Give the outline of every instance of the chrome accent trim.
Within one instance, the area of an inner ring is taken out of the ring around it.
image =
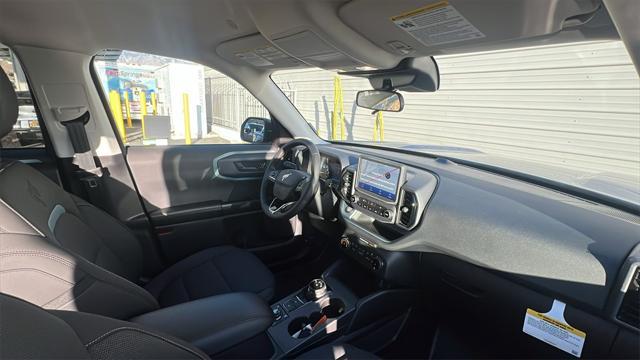
[[[285,203],[274,209],[272,208],[274,207],[273,204],[276,200],[276,198],[274,198],[271,202],[269,206],[269,211],[273,214],[275,214],[285,207],[289,206],[296,203],[295,201]]]
[[[232,177],[221,175],[219,172],[219,161],[226,158],[236,155],[249,154],[265,154],[265,160],[270,161],[267,157],[268,154],[275,154],[275,151],[269,150],[252,150],[248,151],[235,151],[226,153],[219,156],[213,159],[212,166],[212,172],[211,181],[217,178],[226,180],[237,181],[244,181],[262,179],[262,176],[256,177]]]
[[[20,159],[18,161],[24,164],[42,164],[43,162],[41,160],[37,159]]]

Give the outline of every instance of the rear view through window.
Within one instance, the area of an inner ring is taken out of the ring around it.
[[[42,132],[24,72],[14,53],[8,48],[0,44],[0,65],[2,69],[14,86],[18,100],[19,110],[18,120],[11,133],[0,139],[0,148],[15,148],[44,147]]]
[[[247,117],[269,118],[269,114],[265,107],[243,87],[231,78],[213,69],[191,62],[178,59],[130,51],[114,50],[105,50],[95,56],[93,64],[101,84],[102,89],[108,100],[119,134],[126,145],[136,146],[143,145],[220,144],[241,143],[239,127]]]

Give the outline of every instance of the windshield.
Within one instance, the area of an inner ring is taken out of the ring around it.
[[[372,89],[367,79],[342,76],[337,72],[318,69],[294,69],[275,72],[272,78],[322,138],[333,141],[370,142],[493,165],[586,188],[637,203],[639,199],[640,165],[640,80],[621,41],[568,44],[436,57],[440,73],[440,89],[435,92],[401,92],[404,97],[404,109],[400,112],[377,112],[358,107],[355,102],[357,91]]]

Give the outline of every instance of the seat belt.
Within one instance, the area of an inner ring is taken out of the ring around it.
[[[66,128],[71,141],[74,152],[74,158],[73,163],[78,167],[73,173],[83,186],[85,194],[84,198],[92,204],[104,209],[104,195],[101,188],[102,178],[104,171],[98,159],[93,156],[85,127],[90,118],[90,113],[87,111],[77,118],[60,122]]]

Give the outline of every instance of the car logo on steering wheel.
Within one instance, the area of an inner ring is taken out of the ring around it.
[[[290,176],[292,175],[289,173],[285,174],[283,174],[282,178],[281,176],[281,181],[283,181]]]

